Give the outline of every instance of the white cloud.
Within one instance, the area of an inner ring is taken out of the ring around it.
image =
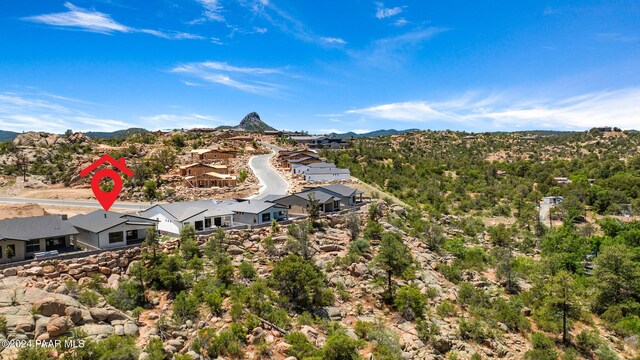
[[[321,40],[329,44],[344,45],[347,43],[344,39],[333,37],[321,37]]]
[[[383,38],[376,40],[364,49],[356,51],[351,49],[348,54],[355,59],[372,66],[383,68],[390,68],[400,66],[406,59],[408,55],[418,50],[422,43],[442,33],[449,31],[447,28],[435,27],[429,27],[429,28],[410,31],[395,36]]]
[[[57,133],[62,133],[68,129],[79,131],[99,130],[104,131],[112,131],[130,127],[126,122],[100,117],[69,105],[71,103],[76,106],[84,104],[94,106],[83,101],[50,94],[19,94],[6,92],[0,94],[0,127],[4,130],[19,132],[26,131],[45,131]],[[60,102],[54,102],[50,99],[54,99]]]
[[[154,130],[180,128],[199,128],[214,127],[229,123],[219,119],[219,118],[215,116],[192,113],[176,114],[159,114],[139,117],[145,127],[146,128]]]
[[[407,25],[410,22],[403,18],[398,18],[394,23],[395,26],[400,27]]]
[[[83,29],[89,31],[104,33],[119,32],[130,32],[134,30],[113,20],[109,15],[95,11],[90,11],[76,6],[71,3],[67,2],[63,5],[70,11],[65,12],[39,15],[35,16],[25,17],[24,20],[42,23],[55,26],[66,27],[74,27]]]
[[[640,41],[640,37],[631,35],[627,35],[619,33],[599,33],[597,34],[596,35],[596,39],[603,41],[616,42],[638,42]]]
[[[443,121],[461,123],[467,128],[492,129],[586,129],[597,126],[616,126],[626,129],[637,128],[640,121],[640,88],[627,88],[622,90],[594,92],[557,100],[516,98],[512,95],[495,95],[481,96],[470,94],[442,102],[417,101],[393,103],[346,111],[347,114],[355,114],[375,118],[405,122],[416,122],[423,123]]]
[[[376,2],[376,18],[381,19],[383,19],[393,17],[399,14],[403,11],[403,8],[401,7],[385,8],[383,3],[381,2]]]
[[[331,37],[319,36],[312,31],[301,21],[280,8],[272,2],[268,0],[240,0],[239,4],[250,10],[253,14],[265,20],[270,24],[283,32],[292,36],[302,41],[322,46],[333,46],[346,44],[346,41],[337,37]]]
[[[225,19],[221,12],[222,12],[223,8],[220,4],[220,0],[195,0],[204,7],[203,17],[210,21],[223,22],[226,20]]]
[[[196,64],[200,66],[208,69],[224,71],[225,72],[231,72],[253,74],[272,74],[282,72],[278,69],[268,68],[264,68],[240,67],[229,65],[228,63],[224,62],[207,61]],[[192,63],[191,65],[196,65]]]
[[[285,74],[279,69],[252,67],[241,67],[230,65],[224,62],[208,61],[204,62],[190,63],[175,66],[171,72],[187,75],[208,82],[222,85],[243,91],[253,93],[262,94],[274,91],[280,88],[280,86],[263,80],[265,76],[280,74]],[[233,74],[235,78],[230,77]]]
[[[135,28],[120,23],[112,19],[110,15],[93,10],[89,10],[76,6],[69,2],[67,2],[63,5],[69,10],[65,12],[55,13],[24,17],[22,20],[60,27],[67,27],[79,29],[84,31],[93,32],[104,34],[121,33],[144,33],[161,38],[181,40],[182,39],[204,39],[203,36],[181,32],[165,31],[149,29]]]
[[[181,80],[182,83],[188,86],[195,87],[199,87],[203,86],[202,84],[198,83],[191,82],[183,80]]]
[[[421,122],[427,119],[431,120],[438,119],[446,119],[447,116],[434,109],[431,105],[423,101],[416,102],[403,102],[380,105],[367,108],[355,109],[346,111],[347,114],[356,114],[391,120],[417,122]]]

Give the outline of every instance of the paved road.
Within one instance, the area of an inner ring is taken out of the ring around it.
[[[274,145],[267,143],[261,143],[275,151],[269,154],[255,156],[250,159],[249,166],[258,178],[262,186],[257,194],[251,197],[259,199],[267,195],[283,195],[287,194],[288,184],[272,167],[269,161],[269,159],[273,157],[280,148]]]
[[[84,207],[97,208],[103,208],[97,201],[78,201],[62,200],[40,199],[26,198],[4,197],[0,197],[0,203],[33,203],[41,205],[56,206]],[[112,209],[133,210],[143,210],[151,206],[150,204],[138,204],[117,202],[113,204]]]

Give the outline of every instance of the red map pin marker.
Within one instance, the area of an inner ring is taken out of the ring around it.
[[[122,180],[119,173],[112,169],[103,169],[96,172],[93,176],[91,182],[92,191],[105,211],[108,211],[118,197],[120,192],[122,189]],[[100,166],[106,163],[110,164],[125,174],[130,177],[135,173],[126,167],[125,159],[123,158],[116,160],[107,154],[102,156],[102,157],[80,172],[80,176],[84,177]],[[114,186],[112,190],[108,192],[102,191],[100,188],[100,181],[107,177],[113,179]]]
[[[122,188],[122,180],[119,174],[115,171],[111,169],[102,169],[95,173],[91,180],[91,186],[92,190],[98,201],[101,205],[105,211],[108,211],[118,197]],[[113,179],[113,189],[108,192],[101,190],[100,185],[101,180],[107,177]]]

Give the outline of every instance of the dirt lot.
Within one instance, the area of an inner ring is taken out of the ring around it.
[[[84,207],[56,206],[43,206],[36,204],[4,204],[0,203],[0,220],[15,217],[21,217],[40,216],[54,214],[65,214],[71,217],[80,214],[85,214],[96,210],[96,208]],[[128,212],[126,211],[122,211],[118,210],[118,212]]]
[[[14,181],[7,182],[6,186],[0,187],[0,196],[45,199],[85,200],[93,199],[92,190],[88,187],[77,188],[71,187],[66,187],[62,184],[51,185],[43,183],[41,176],[29,176],[26,183],[21,177],[17,177]]]

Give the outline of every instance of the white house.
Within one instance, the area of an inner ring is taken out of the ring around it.
[[[310,169],[304,172],[304,177],[305,181],[331,181],[350,180],[350,171],[347,169],[334,168],[332,169]]]
[[[157,204],[141,212],[141,216],[147,217],[158,221],[158,231],[174,234],[179,234],[181,229],[187,224],[191,224],[197,231],[205,231],[220,227],[228,227],[234,225],[234,213],[230,208],[231,203],[211,200],[198,200],[200,201],[179,202],[164,204]]]
[[[335,169],[336,167],[334,163],[320,162],[316,163],[306,164],[293,164],[292,166],[292,170],[294,174],[303,174],[307,171],[311,169]]]
[[[156,225],[156,221],[146,218],[129,214],[122,214],[114,212],[101,210],[97,210],[88,214],[74,216],[68,220],[78,231],[77,241],[79,245],[86,247],[103,249],[119,247],[127,245],[133,242],[138,242],[145,239],[147,229],[152,228]]]

